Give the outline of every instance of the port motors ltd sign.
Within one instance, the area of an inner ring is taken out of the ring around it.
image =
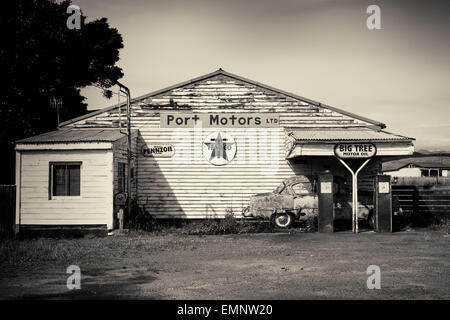
[[[192,128],[196,127],[209,128],[274,128],[279,127],[279,114],[273,113],[242,113],[238,112],[222,113],[204,113],[182,112],[177,112],[173,113],[169,112],[161,112],[160,119],[160,128]]]
[[[335,145],[334,150],[335,155],[339,158],[370,158],[376,155],[377,150],[375,145],[371,143],[356,143],[350,144],[346,143],[343,143]]]

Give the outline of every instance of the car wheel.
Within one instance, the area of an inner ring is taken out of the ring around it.
[[[274,225],[280,228],[287,228],[293,224],[294,220],[293,214],[292,216],[291,214],[284,212],[286,213],[276,213],[273,218],[273,221]]]

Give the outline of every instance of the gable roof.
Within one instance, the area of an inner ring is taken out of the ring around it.
[[[213,72],[168,87],[131,99],[131,103],[134,103],[144,99],[156,96],[174,89],[182,87],[220,75],[244,82],[248,84],[262,88],[312,105],[317,107],[326,109],[372,124],[381,128],[386,128],[385,124],[378,121],[372,120],[338,108],[334,107],[288,92],[248,79],[225,71],[221,68]],[[61,123],[59,127],[62,127],[112,110],[121,106],[125,105],[125,103],[120,103],[101,109],[92,112],[87,114]]]

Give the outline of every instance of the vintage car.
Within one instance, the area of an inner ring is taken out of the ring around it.
[[[274,224],[279,227],[284,228],[291,226],[295,219],[318,214],[318,195],[317,178],[312,176],[298,175],[285,180],[272,192],[253,195],[250,200],[250,204],[247,211],[244,213],[244,217],[265,218],[271,219]],[[352,198],[345,179],[340,177],[335,176],[333,184],[334,212],[335,220],[351,220],[352,212],[352,208],[351,204]],[[358,208],[358,219],[364,219],[368,220],[372,218],[373,202],[372,194],[364,195],[359,195]]]

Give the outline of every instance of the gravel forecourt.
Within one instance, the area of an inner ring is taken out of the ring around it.
[[[288,232],[229,235],[199,236],[181,235],[176,233],[160,234],[133,232],[118,234],[104,238],[14,240],[0,243],[0,299],[121,299],[125,298],[140,299],[450,299],[450,256],[449,235],[441,231],[415,230],[388,234],[339,232],[331,234],[305,233],[293,230]],[[378,265],[381,271],[381,290],[371,290],[367,289],[367,269],[369,265]],[[81,270],[81,290],[68,290],[66,283],[70,274],[66,273],[68,265],[78,265]]]

